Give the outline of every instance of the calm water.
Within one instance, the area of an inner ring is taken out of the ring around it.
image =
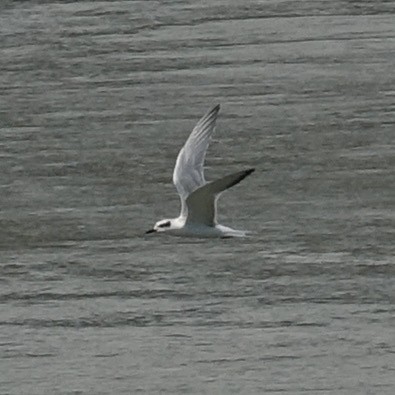
[[[0,7],[0,373],[0,394],[117,394],[152,393],[183,394],[395,394],[395,231],[395,1],[184,1],[92,1],[66,2],[2,1]],[[222,103],[217,131],[207,157],[208,179],[252,166],[258,170],[220,200],[220,223],[256,232],[247,240],[202,240],[142,236],[156,220],[178,214],[179,200],[170,178],[177,153],[197,120],[212,104]]]

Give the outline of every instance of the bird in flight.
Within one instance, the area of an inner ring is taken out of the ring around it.
[[[173,174],[173,181],[181,200],[181,211],[178,218],[160,220],[145,234],[165,232],[170,235],[192,237],[206,237],[210,238],[221,237],[241,237],[246,236],[247,232],[230,228],[217,223],[217,201],[221,193],[227,189],[237,184],[256,169],[251,168],[227,175],[214,181],[206,182],[203,168],[206,152],[213,132],[220,107],[219,103],[206,113],[195,126],[185,144],[179,152]]]

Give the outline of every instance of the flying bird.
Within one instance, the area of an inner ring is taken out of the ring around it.
[[[181,200],[181,211],[179,217],[171,219],[164,219],[157,222],[152,229],[148,230],[145,234],[166,232],[170,235],[193,237],[206,237],[210,238],[221,237],[241,237],[246,236],[247,232],[230,228],[217,223],[217,201],[221,193],[227,189],[237,184],[256,170],[251,168],[227,175],[214,181],[206,182],[203,168],[206,152],[213,133],[220,108],[219,103],[206,113],[195,126],[186,142],[178,154],[173,174],[173,181]]]

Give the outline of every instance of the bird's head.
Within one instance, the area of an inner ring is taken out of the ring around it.
[[[146,234],[148,234],[156,232],[163,232],[170,229],[172,224],[170,219],[163,219],[165,220],[161,220],[156,223],[153,228],[147,231]]]

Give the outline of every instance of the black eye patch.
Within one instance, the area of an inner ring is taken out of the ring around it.
[[[158,225],[158,227],[162,228],[167,227],[171,226],[170,225],[170,221],[163,223]]]

